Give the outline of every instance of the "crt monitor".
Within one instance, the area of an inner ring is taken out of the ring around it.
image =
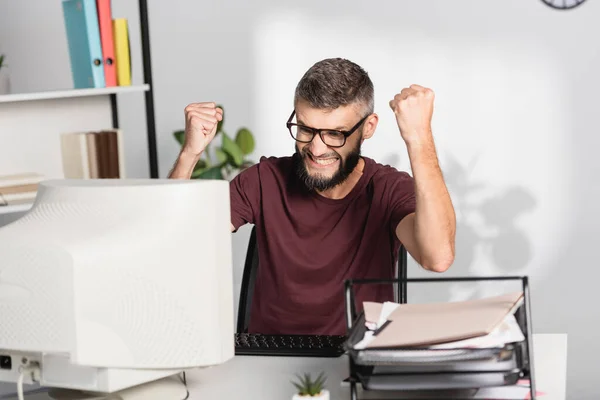
[[[21,371],[28,367],[25,383],[38,382],[41,386],[110,393],[176,374],[190,368],[219,365],[234,356],[234,319],[229,194],[228,182],[215,180],[123,179],[96,179],[92,180],[50,180],[40,183],[36,199],[30,211],[16,221],[0,228],[0,381],[17,382]]]

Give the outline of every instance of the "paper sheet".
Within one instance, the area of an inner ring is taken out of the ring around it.
[[[521,380],[516,385],[499,387],[483,388],[478,390],[472,399],[501,400],[509,400],[520,399],[527,400],[531,398],[530,391],[529,380]],[[536,393],[536,398],[543,398],[544,394],[538,390]]]
[[[525,337],[514,315],[511,314],[506,316],[502,323],[489,334],[484,336],[463,340],[440,344],[429,346],[429,348],[436,349],[467,348],[487,348],[502,347],[508,343],[521,342],[525,340]]]

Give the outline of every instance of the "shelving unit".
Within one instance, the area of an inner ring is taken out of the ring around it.
[[[140,34],[142,58],[143,83],[139,85],[84,89],[74,89],[0,95],[0,107],[4,104],[20,102],[73,98],[97,96],[109,96],[112,124],[112,128],[119,129],[118,100],[118,95],[124,93],[143,92],[145,109],[147,145],[150,178],[158,179],[158,165],[154,100],[152,81],[152,69],[148,20],[148,8],[146,0],[138,0],[139,12]],[[20,204],[8,206],[0,206],[0,215],[27,211],[33,204]]]
[[[146,84],[142,85],[132,86],[123,86],[89,89],[81,89],[63,90],[13,94],[5,95],[0,95],[0,103],[5,103],[29,101],[55,99],[81,97],[98,96],[134,92],[150,91],[150,86]]]

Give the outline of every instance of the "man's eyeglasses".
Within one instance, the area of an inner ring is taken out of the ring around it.
[[[344,146],[348,137],[357,130],[360,125],[365,121],[370,114],[361,119],[361,120],[348,131],[344,131],[325,129],[318,129],[294,123],[291,122],[295,115],[295,111],[294,109],[286,124],[288,129],[292,137],[297,141],[303,143],[310,143],[318,133],[323,143],[327,145],[327,146],[336,148]]]

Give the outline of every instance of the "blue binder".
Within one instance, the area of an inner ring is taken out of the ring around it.
[[[96,0],[63,0],[62,4],[66,30],[74,88],[98,88],[105,87],[105,80],[102,60],[103,58],[102,53],[96,4]]]

